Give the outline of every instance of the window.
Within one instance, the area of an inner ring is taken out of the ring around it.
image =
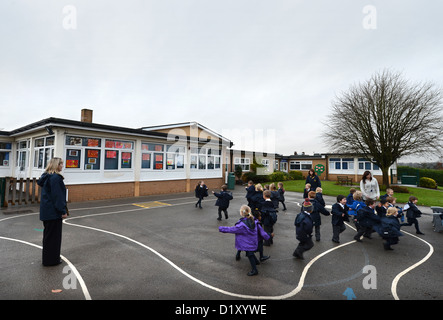
[[[365,171],[369,170],[370,171],[375,170],[379,170],[379,166],[371,162],[371,160],[364,158],[359,158],[358,161],[359,170],[363,170]]]
[[[102,152],[101,147],[102,143],[102,139],[98,138],[84,137],[70,136],[66,136],[65,143],[67,147],[66,152],[66,156],[65,169],[70,169],[100,170],[101,166],[101,154]]]
[[[183,146],[170,145],[166,146],[167,151],[166,158],[166,170],[184,169],[185,147]]]
[[[251,159],[249,158],[234,158],[234,167],[240,166],[242,169],[242,171],[250,171],[250,163]]]
[[[0,142],[0,167],[9,167],[10,162],[10,155],[12,147],[12,143],[2,142]]]
[[[290,161],[290,170],[308,170],[312,168],[312,161]]]
[[[16,160],[17,158],[16,166],[20,168],[18,169],[21,171],[25,171],[25,170],[28,165],[28,150],[30,145],[30,141],[26,140],[27,141],[19,141],[17,144]]]
[[[142,143],[142,169],[163,170],[164,166],[163,164],[164,160],[164,145],[162,144],[146,143]]]
[[[34,168],[42,169],[46,168],[48,164],[50,159],[54,157],[54,138],[52,135],[51,137],[41,138],[36,139],[34,142]]]
[[[329,165],[331,169],[336,170],[353,170],[354,168],[354,159],[352,158],[330,158],[329,161]]]
[[[130,141],[117,140],[105,139],[105,159],[104,170],[132,169],[132,159],[133,153],[134,143]]]

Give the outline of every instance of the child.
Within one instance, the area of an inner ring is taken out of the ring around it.
[[[380,197],[380,200],[385,199],[388,197],[392,197],[394,193],[393,189],[391,188],[387,188],[386,190],[386,194]]]
[[[403,210],[406,210],[406,214],[407,222],[400,225],[403,226],[410,226],[413,224],[415,225],[416,233],[421,235],[425,235],[420,230],[417,218],[418,218],[422,215],[421,211],[417,208],[416,203],[418,202],[418,198],[414,196],[410,196],[409,198],[409,202],[404,206]]]
[[[339,238],[339,234],[343,232],[346,228],[343,221],[349,221],[348,214],[348,209],[349,209],[346,205],[346,197],[343,195],[337,195],[337,203],[334,204],[331,211],[332,217],[331,221],[333,230],[333,234],[332,241],[336,243],[340,243]]]
[[[388,202],[389,207],[395,207],[398,211],[397,218],[400,218],[401,222],[405,222],[404,221],[403,209],[400,207],[396,205],[396,198],[392,197],[393,196],[388,196],[386,199]]]
[[[195,207],[199,206],[200,209],[202,209],[201,203],[203,198],[208,196],[208,189],[206,185],[205,186],[204,181],[199,181],[195,189],[195,197],[197,197],[199,199],[195,205]]]
[[[313,222],[316,240],[316,241],[320,241],[320,237],[321,237],[320,233],[321,219],[320,213],[326,216],[330,215],[329,211],[326,210],[323,205],[320,204],[316,196],[316,192],[312,191],[311,190],[308,194],[309,198],[305,200],[307,200],[312,204],[313,208],[311,214],[310,213]],[[302,213],[303,211],[303,206],[302,208]]]
[[[266,189],[263,193],[263,197],[264,201],[261,207],[261,216],[264,230],[269,234],[273,234],[273,227],[275,223],[277,220],[277,214],[273,204],[271,200],[271,191]],[[265,246],[269,246],[274,243],[273,242],[273,237],[270,237],[270,239],[265,241],[264,244]]]
[[[258,239],[259,235],[265,239],[269,239],[270,237],[263,229],[258,222],[251,213],[251,210],[248,206],[244,205],[240,208],[240,214],[242,218],[232,227],[219,226],[219,231],[225,233],[235,233],[235,245],[236,249],[242,251],[246,251],[246,254],[251,264],[252,270],[248,272],[247,276],[253,276],[259,274],[256,266],[259,262],[256,257],[254,253],[257,249],[258,245]]]
[[[357,211],[362,208],[366,206],[366,205],[363,201],[362,196],[362,192],[360,191],[354,191],[353,194],[353,199],[351,204],[349,204],[347,199],[347,205],[349,209],[348,214],[353,221],[356,227],[357,231],[359,231],[360,225],[357,219]]]
[[[264,201],[263,198],[263,188],[261,184],[259,183],[255,185],[255,191],[251,198],[252,207],[249,208],[251,208],[253,212],[258,210],[259,212]]]
[[[315,191],[316,195],[315,193],[315,198],[319,204],[321,204],[324,208],[325,206],[325,202],[322,195],[322,189],[321,187],[317,187]]]
[[[275,209],[278,209],[279,205],[279,192],[278,192],[276,187],[274,183],[271,183],[269,187],[269,189],[271,192],[271,198],[270,198],[273,204]]]
[[[366,206],[359,209],[356,216],[358,221],[359,229],[358,227],[357,233],[353,238],[358,242],[362,242],[361,237],[362,235],[367,238],[372,239],[371,234],[374,228],[378,229],[378,225],[380,222],[380,218],[375,212],[375,201],[372,199],[367,199],[365,202]]]
[[[270,256],[264,256],[263,249],[263,237],[262,237],[259,232],[258,237],[258,246],[256,252],[259,252],[259,257],[260,255],[259,261],[262,262],[263,262],[270,258]],[[257,210],[254,215],[254,213],[253,212],[254,218],[258,221],[259,221],[260,226],[263,227],[261,221],[261,216],[259,212]],[[241,256],[240,258],[241,251],[239,250],[238,250],[236,255],[236,259],[237,261],[240,260]],[[271,238],[273,235],[274,234],[271,234]]]
[[[391,245],[397,244],[399,240],[399,236],[404,235],[400,231],[400,224],[397,218],[398,213],[397,208],[393,207],[389,207],[385,217],[381,218],[381,223],[380,234],[385,241],[383,245],[385,250],[392,250]]]
[[[225,215],[225,219],[228,219],[228,214],[227,210],[229,206],[229,201],[233,199],[233,197],[231,193],[227,191],[227,185],[223,185],[221,188],[221,192],[216,194],[213,190],[212,193],[218,198],[214,206],[218,206],[218,216],[217,220],[221,222],[222,218],[221,212],[223,211]]]
[[[380,217],[381,218],[385,216],[387,212],[387,211],[389,204],[385,197],[384,199],[381,199],[379,203],[375,209],[377,213]]]
[[[308,182],[305,186],[303,197],[304,199],[308,198],[308,194],[310,190],[311,192],[311,184],[309,183]]]
[[[284,198],[285,189],[283,188],[283,184],[282,182],[278,182],[278,190],[280,198],[279,201],[282,203],[283,207],[283,211],[286,211],[287,209],[285,203],[285,196]]]
[[[252,203],[251,199],[253,195],[255,192],[255,188],[254,184],[252,180],[251,180],[249,181],[248,182],[248,186],[245,188],[247,193],[246,192],[246,196],[245,196],[248,202],[248,206],[251,207],[252,207]]]
[[[312,219],[311,214],[313,210],[313,205],[308,201],[310,200],[305,200],[302,206],[302,212],[297,215],[294,224],[296,228],[296,239],[300,241],[299,245],[297,247],[293,253],[293,256],[297,258],[302,260],[304,259],[303,254],[306,251],[310,250],[314,245],[312,238],[313,223]]]
[[[354,188],[352,188],[349,190],[350,192],[347,197],[347,203],[348,207],[352,204],[354,199],[353,200],[353,196],[356,191],[356,189]]]

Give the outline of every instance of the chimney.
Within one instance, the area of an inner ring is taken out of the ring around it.
[[[87,109],[82,109],[81,112],[81,121],[83,122],[92,123],[93,115],[93,110]]]

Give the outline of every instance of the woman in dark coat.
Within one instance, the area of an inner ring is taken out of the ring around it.
[[[308,183],[311,185],[310,190],[311,191],[317,191],[315,190],[319,187],[321,187],[321,183],[320,178],[316,175],[315,171],[311,168],[308,173],[308,175],[306,179],[305,184],[309,184]]]
[[[62,219],[67,217],[66,194],[66,189],[63,181],[64,177],[60,173],[63,167],[63,161],[59,158],[53,158],[50,161],[45,171],[38,181],[38,185],[42,189],[41,193],[40,212],[40,219],[43,223],[44,227],[43,236],[43,243],[42,262],[44,266],[53,266],[61,263],[60,255],[62,235]]]

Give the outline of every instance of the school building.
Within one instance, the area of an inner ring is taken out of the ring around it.
[[[376,165],[359,155],[326,153],[309,155],[295,153],[289,156],[273,153],[264,153],[256,151],[234,150],[232,141],[196,122],[189,122],[138,128],[130,128],[93,123],[93,110],[82,109],[80,121],[56,118],[48,118],[11,131],[0,131],[0,178],[31,179],[40,177],[52,157],[63,158],[65,166],[63,172],[70,202],[151,195],[166,193],[191,192],[199,180],[203,180],[210,189],[217,189],[227,181],[227,172],[234,172],[236,166],[240,166],[243,172],[249,172],[254,160],[263,166],[258,174],[267,174],[276,171],[301,171],[305,178],[310,168],[314,168],[322,180],[339,180],[349,184],[358,184],[364,171],[370,170],[375,178],[382,183],[382,172]],[[20,185],[16,188],[31,194],[31,186]],[[391,182],[396,183],[396,165],[390,170],[393,174]],[[32,194],[37,189],[32,186]]]
[[[31,178],[39,178],[52,157],[61,157],[64,161],[63,177],[68,191],[69,201],[80,201],[139,196],[176,192],[188,192],[194,189],[199,180],[203,180],[211,188],[219,188],[225,181],[225,169],[223,165],[227,156],[227,148],[232,146],[232,142],[224,137],[196,122],[191,122],[140,128],[129,128],[93,123],[93,110],[82,109],[80,121],[55,118],[48,118],[8,132],[0,130],[0,177]]]
[[[234,172],[236,166],[240,166],[244,173],[251,171],[251,165],[254,160],[258,163],[264,165],[263,172],[271,173],[275,171],[280,171],[289,173],[291,171],[300,171],[305,179],[309,171],[312,167],[322,180],[339,181],[344,184],[351,184],[358,185],[364,172],[369,170],[378,181],[381,186],[382,182],[382,172],[379,167],[368,159],[359,154],[321,153],[317,153],[313,155],[308,155],[304,153],[299,154],[295,153],[289,156],[285,156],[275,153],[263,153],[250,151],[230,149],[230,162],[229,171]],[[396,167],[396,163],[389,169],[391,183],[397,183]]]

